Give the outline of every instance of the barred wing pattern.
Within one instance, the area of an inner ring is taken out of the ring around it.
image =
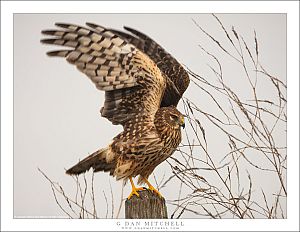
[[[166,81],[157,65],[150,58],[128,41],[122,38],[116,33],[101,26],[90,23],[86,23],[90,28],[83,27],[72,24],[58,23],[55,24],[63,30],[45,30],[41,33],[54,37],[41,40],[41,43],[59,45],[72,48],[68,50],[63,50],[51,51],[47,53],[50,56],[61,57],[65,57],[69,63],[74,64],[78,69],[89,77],[99,90],[105,91],[105,101],[101,111],[102,116],[107,118],[114,124],[120,124],[124,126],[137,115],[145,115],[153,119],[156,112],[160,106],[162,98],[166,85]]]
[[[188,75],[177,61],[154,41],[145,35],[135,30],[127,28],[133,35],[106,28],[92,23],[87,23],[87,27],[83,27],[72,24],[56,23],[60,29],[54,30],[45,30],[41,32],[50,37],[41,40],[42,43],[67,47],[71,48],[47,52],[48,56],[63,57],[89,77],[99,90],[105,91],[105,100],[104,105],[101,109],[101,115],[109,120],[114,124],[123,124],[123,131],[113,138],[112,142],[105,147],[93,153],[66,171],[69,175],[78,175],[92,168],[95,172],[104,171],[109,173],[119,179],[130,180],[132,185],[132,191],[129,198],[133,195],[139,196],[133,183],[132,178],[139,175],[139,183],[147,183],[150,190],[160,194],[147,180],[149,176],[158,165],[173,154],[181,139],[181,127],[184,127],[184,117],[175,107],[189,83]]]
[[[124,29],[133,34],[131,34],[116,30],[112,29],[108,29],[112,32],[118,35],[133,45],[146,54],[154,61],[161,71],[166,79],[166,89],[162,100],[161,107],[170,106],[177,106],[178,103],[189,84],[190,80],[188,74],[181,64],[170,54],[163,48],[152,39],[148,36],[134,29],[128,27],[124,27]]]

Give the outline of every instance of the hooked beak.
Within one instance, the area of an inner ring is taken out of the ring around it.
[[[183,116],[182,116],[180,121],[180,125],[184,130],[185,126],[185,121]]]

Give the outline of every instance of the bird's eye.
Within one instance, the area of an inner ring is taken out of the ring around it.
[[[170,115],[171,120],[177,121],[178,120],[178,116],[171,114]]]

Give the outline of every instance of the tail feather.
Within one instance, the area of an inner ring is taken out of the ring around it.
[[[84,159],[74,166],[66,171],[66,174],[73,175],[78,175],[87,171],[91,168],[93,168],[94,172],[102,171],[106,172],[110,172],[110,175],[113,175],[115,168],[116,164],[115,160],[112,160],[112,161],[108,163],[106,158],[109,151],[108,148],[104,148],[97,151],[92,154]]]

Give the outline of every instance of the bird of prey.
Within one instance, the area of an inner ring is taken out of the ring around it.
[[[175,108],[190,83],[188,74],[175,58],[168,53],[158,44],[148,36],[132,28],[124,27],[126,32],[107,28],[91,23],[86,23],[87,27],[64,23],[56,23],[57,29],[53,30],[43,30],[42,34],[49,36],[40,41],[45,44],[61,45],[69,48],[47,52],[50,57],[64,57],[70,63],[74,65],[83,73],[87,75],[99,90],[105,91],[105,102],[100,111],[102,116],[106,118],[114,124],[123,126],[123,131],[115,137],[107,147],[100,149],[81,161],[65,172],[71,175],[78,175],[92,168],[94,172],[103,171],[108,172],[118,179],[131,180],[132,190],[128,198],[129,199],[134,195],[139,196],[138,191],[143,189],[135,186],[132,178],[139,176],[138,184],[146,183],[152,192],[162,196],[148,181],[149,176],[158,165],[172,155],[181,141],[181,127],[184,127],[184,116]]]

